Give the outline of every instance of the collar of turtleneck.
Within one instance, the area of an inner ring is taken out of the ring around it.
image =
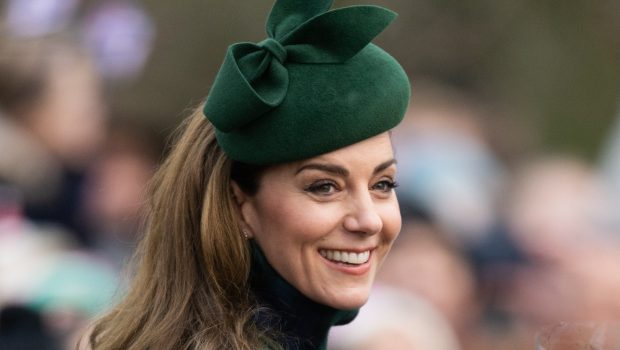
[[[345,324],[351,322],[360,310],[340,310],[315,302],[304,295],[279,275],[268,262],[257,244],[252,243],[252,265],[250,279],[251,287],[260,305],[266,309],[257,312],[256,323],[263,329],[275,330],[279,336],[276,340],[287,350],[326,349],[328,332],[332,326]]]

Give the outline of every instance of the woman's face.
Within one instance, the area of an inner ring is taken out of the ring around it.
[[[261,179],[258,194],[240,199],[240,206],[248,234],[256,240],[270,263],[279,274],[305,295],[314,301],[340,309],[358,308],[365,303],[378,268],[386,256],[401,227],[401,218],[394,190],[396,167],[389,133],[385,133],[350,146],[306,160],[275,166],[266,171]]]

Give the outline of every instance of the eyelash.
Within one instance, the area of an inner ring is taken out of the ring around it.
[[[331,194],[330,190],[326,192],[321,190],[325,188],[328,186],[337,190],[339,189],[337,185],[337,184],[332,181],[324,180],[320,180],[318,181],[313,183],[306,188],[305,191],[308,192],[319,195],[321,194],[325,195],[327,194]]]
[[[319,195],[328,195],[332,193],[331,191],[321,191],[328,187],[332,188],[336,190],[340,190],[339,189],[338,185],[332,181],[326,180],[320,180],[310,185],[306,188],[304,190],[311,193]],[[385,184],[386,188],[379,190],[382,192],[386,193],[391,191],[400,185],[396,181],[388,180],[383,180],[372,186],[375,188],[380,184]]]
[[[389,192],[399,186],[399,185],[396,181],[388,180],[383,180],[374,185],[376,186],[375,187],[379,184],[383,184],[384,183],[386,184],[386,188],[381,191],[385,192]]]

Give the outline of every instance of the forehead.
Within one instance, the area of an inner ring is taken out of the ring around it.
[[[306,165],[315,163],[322,164],[334,164],[348,169],[355,170],[373,169],[378,165],[394,158],[394,153],[390,134],[386,132],[379,135],[366,139],[362,141],[331,152],[303,160],[286,163],[272,167],[268,172],[275,173],[282,175],[295,175],[297,171]]]

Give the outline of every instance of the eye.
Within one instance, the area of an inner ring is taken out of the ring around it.
[[[338,186],[334,182],[325,180],[321,180],[313,183],[304,190],[317,195],[329,195],[338,192],[339,190]]]
[[[382,192],[389,192],[393,190],[394,188],[398,187],[398,183],[394,181],[390,180],[382,180],[374,185],[372,189],[378,190]]]

